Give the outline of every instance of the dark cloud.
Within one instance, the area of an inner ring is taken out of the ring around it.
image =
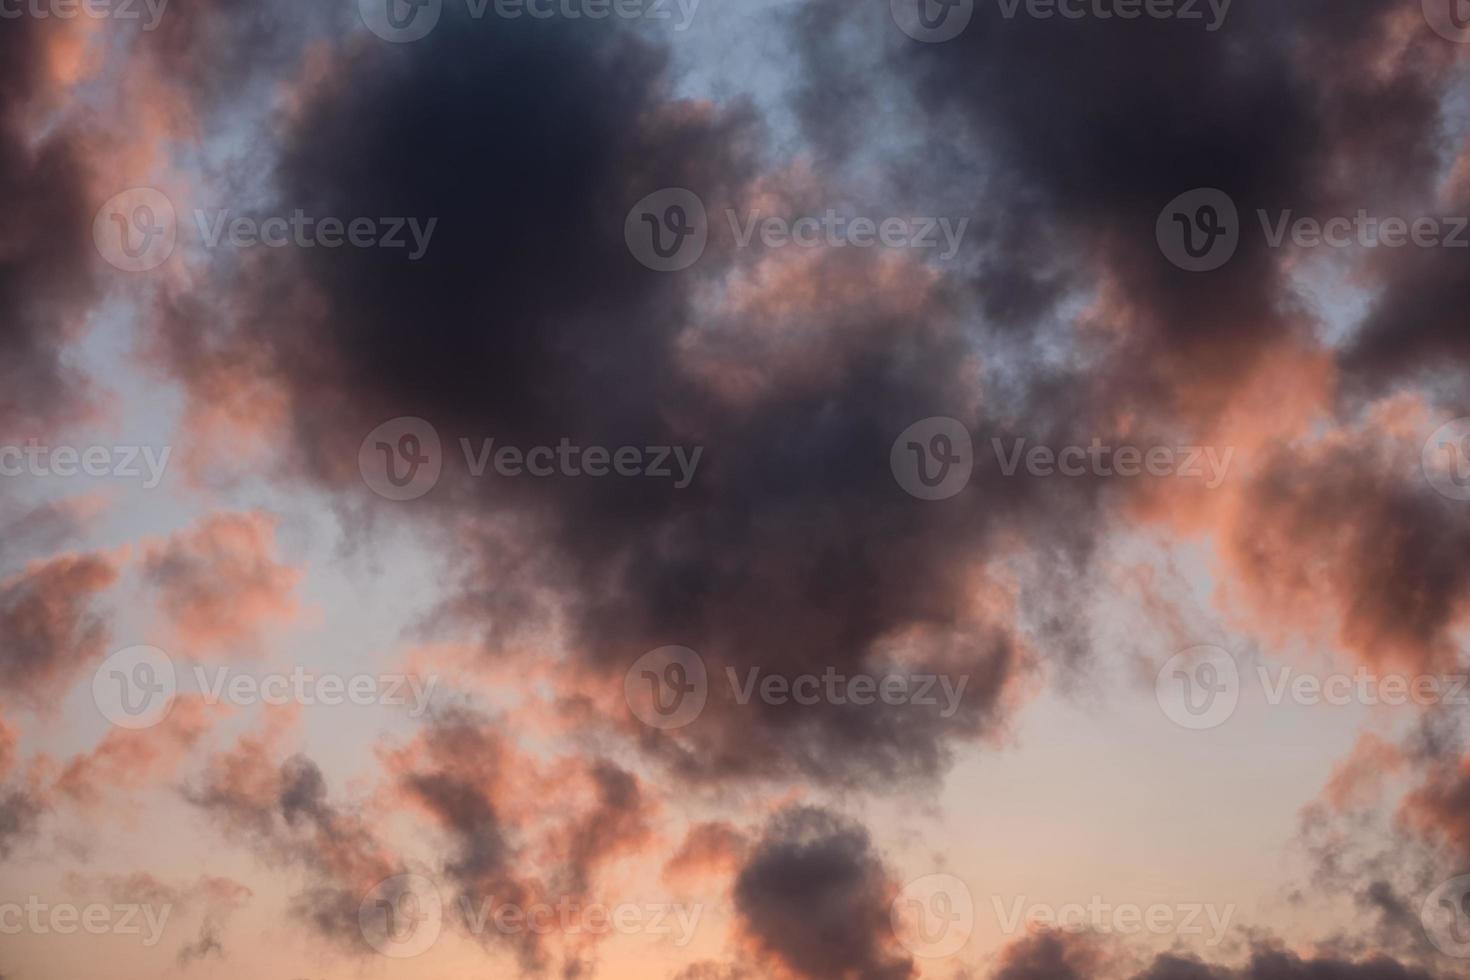
[[[857,980],[906,980],[918,974],[912,959],[898,950],[891,926],[890,905],[897,891],[863,827],[828,811],[804,806],[775,816],[736,879],[732,893],[740,923],[757,959],[769,959],[802,978],[851,977]]]
[[[29,566],[25,571],[0,582],[0,634],[6,638],[0,649],[0,669],[5,675],[8,698],[35,709],[50,706],[85,667],[102,659],[109,631],[95,605],[98,596],[115,582],[118,572],[106,558],[94,555],[69,555]]]

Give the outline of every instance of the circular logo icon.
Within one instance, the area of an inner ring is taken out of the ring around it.
[[[1186,650],[1169,659],[1156,676],[1156,698],[1165,715],[1176,724],[1186,729],[1201,730],[1213,729],[1223,724],[1232,717],[1238,705],[1241,691],[1239,670],[1234,658],[1228,651],[1215,646],[1201,645]]]
[[[927,43],[942,43],[956,38],[967,28],[974,14],[975,0],[891,0],[891,9],[893,18],[901,30],[912,39]]]
[[[417,41],[428,35],[437,25],[442,14],[443,0],[359,0],[359,8],[363,22],[375,35],[391,43],[407,43]]]
[[[631,253],[643,265],[656,271],[669,272],[681,271],[692,266],[702,257],[708,242],[708,222],[706,209],[701,199],[691,191],[680,188],[669,188],[651,194],[639,201],[628,214],[625,224],[625,239]]]
[[[1459,501],[1470,501],[1470,417],[1455,420],[1439,428],[1425,444],[1422,454],[1422,466],[1427,480],[1436,491],[1447,498]]]
[[[952,956],[967,944],[972,934],[975,922],[974,902],[970,891],[962,880],[950,874],[931,874],[909,882],[894,900],[890,910],[892,926],[900,943],[915,956],[930,959]]]
[[[625,699],[631,711],[645,724],[655,729],[672,730],[687,726],[699,717],[708,702],[708,675],[701,657],[694,650],[679,646],[668,646],[646,653],[626,672],[624,688]]]
[[[1421,909],[1421,921],[1429,939],[1445,955],[1456,958],[1470,958],[1470,875],[1462,875],[1445,882],[1428,895]]]
[[[387,879],[375,886],[364,898],[359,909],[359,925],[364,938],[370,946],[385,956],[401,959],[417,957],[430,949],[438,939],[443,927],[443,902],[433,882],[420,875],[404,874]]]
[[[171,711],[177,691],[177,678],[174,663],[164,651],[150,646],[135,646],[115,652],[99,666],[94,674],[92,688],[94,702],[99,710],[112,724],[121,728],[137,730],[153,727],[163,721]]]
[[[443,460],[440,439],[434,427],[422,418],[401,417],[380,425],[369,434],[360,447],[359,465],[364,481],[372,491],[389,500],[404,501],[420,498],[434,488],[442,473]]]
[[[893,444],[890,456],[891,469],[898,483],[907,493],[922,500],[937,501],[954,497],[967,487],[973,473],[974,455],[972,436],[964,424],[952,418],[936,417],[918,422],[906,429]]]
[[[1423,0],[1423,10],[1425,18],[1431,28],[1439,35],[1451,41],[1462,44],[1470,44],[1470,0]]]
[[[1156,236],[1161,252],[1176,266],[1189,272],[1209,272],[1224,266],[1234,255],[1239,245],[1241,232],[1237,209],[1232,199],[1222,191],[1210,188],[1200,188],[1182,194],[1169,203],[1160,214],[1156,226]]]
[[[140,187],[125,191],[108,200],[96,214],[93,227],[94,242],[101,256],[111,265],[126,272],[146,272],[159,267],[173,254],[177,241],[177,224],[174,206],[164,194],[154,188]]]

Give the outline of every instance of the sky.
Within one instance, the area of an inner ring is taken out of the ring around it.
[[[0,980],[527,977],[687,980],[1439,980],[1470,975],[1470,177],[1470,3],[1460,0],[201,0],[0,0],[0,826]]]

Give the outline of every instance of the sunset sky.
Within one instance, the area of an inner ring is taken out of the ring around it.
[[[1470,971],[1470,0],[0,0],[0,845],[0,980],[438,980],[454,976],[650,980],[1442,980]]]

